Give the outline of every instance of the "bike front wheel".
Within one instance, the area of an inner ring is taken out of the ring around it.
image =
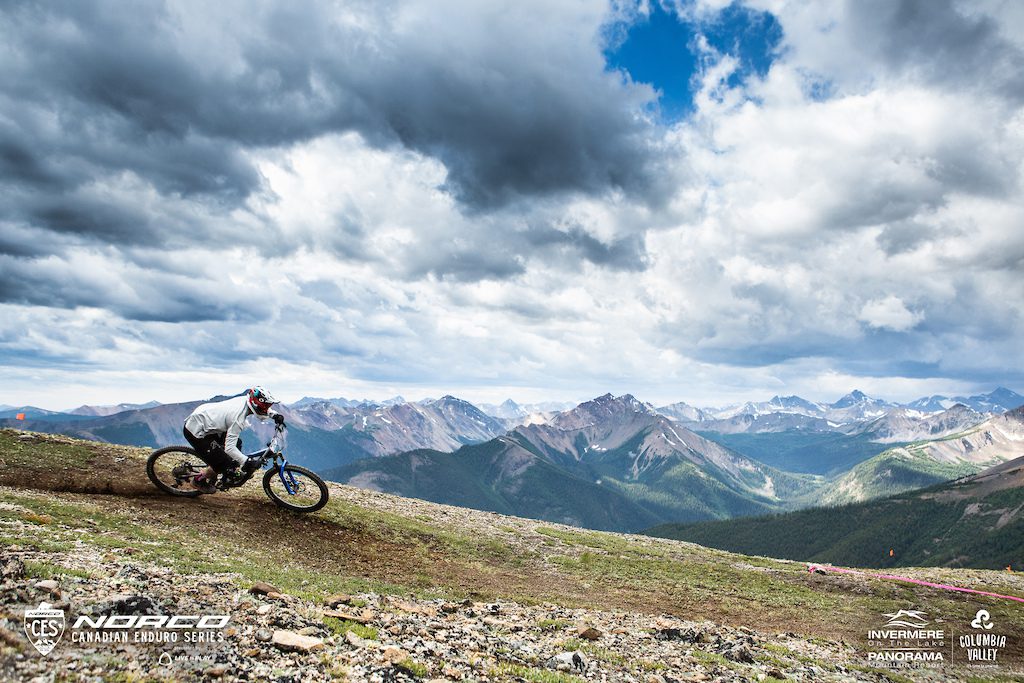
[[[198,456],[192,448],[181,446],[171,446],[154,451],[150,456],[147,462],[147,474],[150,480],[161,490],[172,495],[182,497],[196,497],[201,493],[193,487],[193,482],[197,476],[203,472],[207,466]]]
[[[281,468],[275,467],[266,472],[263,479],[263,488],[272,501],[279,506],[293,511],[306,513],[317,511],[327,504],[329,496],[327,485],[319,476],[304,467],[288,464]]]

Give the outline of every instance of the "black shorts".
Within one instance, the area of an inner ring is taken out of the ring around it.
[[[226,433],[210,433],[201,438],[197,437],[190,432],[187,427],[183,427],[183,435],[188,442],[202,460],[220,474],[238,465],[225,452],[225,445]],[[242,443],[240,438],[236,444],[241,451]]]

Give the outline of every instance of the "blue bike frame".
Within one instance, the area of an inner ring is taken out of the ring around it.
[[[297,484],[292,473],[288,472],[288,476],[286,477],[285,467],[287,463],[283,458],[278,465],[278,474],[287,491],[291,495],[295,495],[295,491],[293,487]],[[291,483],[288,482],[290,478]]]

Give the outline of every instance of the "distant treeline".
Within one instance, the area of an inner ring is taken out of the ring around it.
[[[935,495],[951,485],[940,485],[926,490],[885,499],[828,508],[815,508],[786,513],[719,521],[660,525],[647,530],[646,534],[694,542],[705,546],[752,555],[876,568],[903,566],[953,566],[1000,569],[1010,566],[1024,568],[1024,489],[1014,488],[998,491],[981,498]]]

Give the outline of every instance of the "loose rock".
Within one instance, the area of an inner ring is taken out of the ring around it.
[[[275,593],[279,594],[282,592],[277,588],[269,583],[261,582],[257,582],[252,586],[250,587],[249,592],[256,595],[266,595],[269,593]]]
[[[589,664],[585,657],[579,652],[565,652],[554,656],[547,661],[545,667],[565,672],[586,673]]]
[[[308,652],[324,648],[324,643],[321,639],[285,630],[278,630],[273,633],[271,642],[279,648],[288,651]]]

